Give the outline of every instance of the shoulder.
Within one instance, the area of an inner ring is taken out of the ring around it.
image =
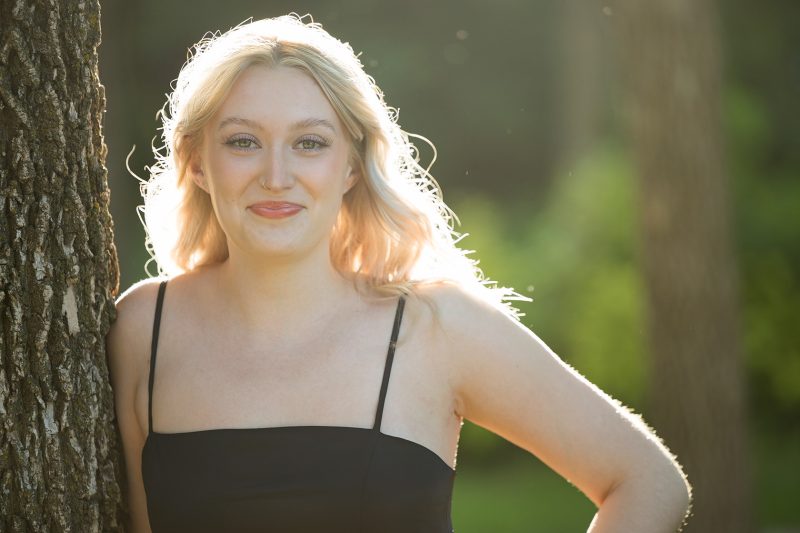
[[[151,303],[154,308],[157,294],[161,282],[166,280],[166,278],[149,278],[138,281],[132,285],[118,297],[115,303],[118,311],[123,309],[132,314],[135,312],[141,312],[143,307]]]
[[[437,282],[416,285],[411,298],[423,301],[428,309],[429,318],[437,323],[441,333],[458,345],[490,340],[500,333],[511,331],[528,331],[526,327],[504,310],[500,304],[491,299],[488,295],[454,282]]]
[[[432,324],[429,328],[437,348],[446,359],[458,413],[462,416],[468,415],[474,395],[475,385],[487,377],[487,369],[497,372],[510,371],[520,362],[514,360],[524,356],[538,340],[530,330],[489,297],[475,290],[453,282],[436,282],[415,287],[412,298],[421,300],[430,305],[417,305],[420,321]]]
[[[111,330],[117,335],[140,337],[144,327],[151,328],[153,322],[159,287],[164,278],[151,278],[137,282],[126,290],[115,302],[117,316]]]
[[[114,387],[135,387],[149,358],[149,346],[155,313],[157,295],[162,278],[152,278],[137,282],[125,291],[116,301],[116,320],[112,323],[106,339],[108,359]]]

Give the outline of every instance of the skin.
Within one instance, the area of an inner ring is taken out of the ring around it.
[[[330,265],[329,235],[344,194],[360,179],[349,159],[350,141],[338,117],[313,79],[297,69],[256,67],[246,70],[204,132],[204,143],[191,166],[193,180],[208,193],[229,242],[229,260],[170,279],[163,307],[152,408],[154,432],[169,433],[217,428],[311,425],[372,426],[396,303],[364,297]],[[419,289],[440,308],[439,321],[434,321],[429,308],[412,295],[406,304],[380,431],[419,443],[455,468],[459,430],[465,417],[531,452],[580,489],[600,508],[589,531],[670,532],[677,528],[688,506],[687,486],[677,466],[646,425],[560,360],[533,332],[453,284],[427,284]],[[148,433],[147,404],[150,340],[158,282],[148,279],[131,287],[117,302],[118,317],[107,338],[108,357],[128,476],[128,494],[133,532],[150,532],[141,473],[141,451]],[[248,206],[263,199],[299,202],[305,209],[289,219],[269,220],[254,215]],[[321,125],[291,126],[307,118],[328,120],[333,130]],[[258,125],[234,123],[218,128],[227,117],[247,118]]]

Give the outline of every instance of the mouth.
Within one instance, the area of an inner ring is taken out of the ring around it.
[[[266,218],[285,218],[296,214],[305,208],[301,205],[289,202],[260,202],[247,207],[250,211],[259,216]]]

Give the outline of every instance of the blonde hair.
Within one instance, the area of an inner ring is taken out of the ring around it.
[[[208,33],[196,45],[182,68],[164,107],[159,111],[163,121],[163,147],[154,147],[157,163],[148,169],[152,177],[141,185],[144,205],[139,207],[147,235],[146,245],[161,274],[174,275],[225,260],[228,256],[227,239],[216,218],[208,194],[196,185],[187,172],[192,158],[202,142],[202,129],[217,111],[239,75],[251,65],[296,67],[311,76],[323,91],[347,131],[352,142],[353,157],[362,176],[345,195],[331,234],[330,255],[333,266],[343,275],[385,297],[413,293],[417,284],[445,281],[460,285],[517,319],[522,315],[505,300],[531,300],[487,279],[457,243],[464,236],[453,231],[454,212],[444,203],[439,185],[426,168],[420,167],[418,152],[396,121],[397,111],[385,104],[382,92],[365,70],[350,45],[331,36],[317,23],[294,14],[255,21],[248,20],[222,34]]]

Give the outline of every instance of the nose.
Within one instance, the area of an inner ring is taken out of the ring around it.
[[[259,183],[263,189],[273,191],[278,191],[290,188],[294,185],[294,178],[290,168],[282,151],[279,147],[275,147],[272,151],[265,151],[264,161],[261,166],[261,174],[259,178]]]

